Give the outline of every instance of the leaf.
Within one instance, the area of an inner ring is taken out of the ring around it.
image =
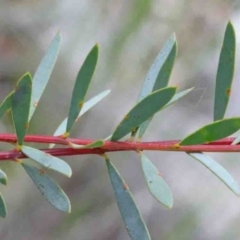
[[[85,97],[96,66],[98,57],[98,45],[96,44],[89,53],[84,62],[77,76],[72,95],[71,103],[67,122],[66,133],[68,134],[77,118],[79,113],[83,106]]]
[[[225,119],[214,122],[203,127],[188,136],[179,143],[179,145],[191,145],[204,144],[221,139],[227,137],[232,134],[239,130],[240,126],[240,118],[228,118],[230,119]]]
[[[85,113],[98,103],[110,93],[110,90],[107,90],[97,95],[86,102],[84,104],[77,118],[77,119],[79,118]],[[65,118],[62,123],[61,123],[57,129],[54,134],[54,136],[61,136],[59,135],[65,134],[64,133],[66,129],[68,118]]]
[[[127,230],[131,239],[134,240],[150,240],[150,236],[146,226],[138,209],[126,184],[115,167],[114,166],[109,160],[110,159],[106,159],[106,163],[109,175],[117,202],[118,206],[124,222]]]
[[[6,204],[3,197],[1,193],[0,194],[0,216],[4,218],[6,217],[7,213],[7,209]]]
[[[166,87],[168,84],[174,63],[176,57],[177,51],[177,46],[175,34],[173,34],[167,41],[162,49],[156,58],[154,62],[150,68],[145,79],[141,90],[138,97],[138,102],[152,92],[162,88]],[[140,131],[139,135],[139,139],[142,138],[142,137],[146,130],[151,120],[152,119],[149,119],[141,124],[139,130],[138,128],[134,131],[132,131],[132,135],[133,137],[137,134],[138,130]]]
[[[63,160],[46,153],[37,149],[26,146],[23,146],[22,148],[22,152],[27,156],[33,160],[37,162],[47,168],[53,170],[62,174],[68,177],[71,177],[72,173],[71,167],[64,161]]]
[[[80,145],[69,142],[69,144],[72,148],[76,149],[87,148],[92,149],[102,147],[104,145],[104,141],[100,139],[101,140],[97,140],[87,145]]]
[[[7,176],[5,172],[1,169],[0,170],[0,183],[4,184],[2,185],[7,185]]]
[[[231,87],[234,73],[235,57],[236,45],[235,32],[233,26],[231,22],[230,21],[227,25],[224,37],[224,39],[219,60],[218,68],[217,72],[215,92],[214,111],[214,121],[219,120],[223,118],[228,104],[231,91]]]
[[[188,153],[188,154],[197,160],[210,170],[213,173],[228,187],[238,196],[240,196],[240,190],[238,185],[233,178],[226,170],[225,168],[224,168],[210,157],[202,153]]]
[[[151,117],[165,105],[169,102],[175,93],[176,92],[176,88],[172,87],[168,87],[168,88],[161,89],[156,91],[149,95],[134,106],[123,119],[117,127],[114,132],[111,139],[112,141],[116,141],[123,137],[127,134],[134,130],[136,128],[142,123]]]
[[[28,126],[28,120],[30,105],[31,98],[32,80],[30,73],[26,73],[18,82],[16,88],[12,97],[12,113],[13,121],[17,137],[18,143],[21,146],[23,142]]]
[[[40,169],[38,169],[34,167],[24,163],[22,163],[22,165],[25,170],[32,180],[41,193],[46,199],[51,204],[58,209],[64,212],[70,212],[71,210],[71,205],[69,200],[67,196],[57,183],[56,183],[44,172]]]
[[[36,72],[33,78],[32,91],[32,97],[31,101],[29,117],[28,120],[30,121],[31,118],[36,108],[41,97],[50,78],[51,74],[56,62],[58,56],[61,38],[61,37],[60,33],[57,33],[57,34],[51,43]]]
[[[11,109],[12,99],[13,92],[11,92],[3,101],[0,106],[0,118],[1,118]]]
[[[193,90],[193,88],[192,88],[185,90],[178,93],[174,95],[172,99],[160,110],[162,110],[166,108],[177,101],[181,98],[188,94],[189,92]],[[140,126],[139,130],[139,134],[138,138],[141,139],[146,130],[152,119],[152,116],[151,118],[147,120],[143,123]]]
[[[173,34],[167,41],[162,49],[156,58],[149,70],[144,81],[143,85],[138,97],[138,102],[140,101],[148,95],[153,91],[166,87],[168,83],[171,73],[176,55],[177,51],[177,47],[175,34]]]
[[[142,167],[145,177],[146,182],[150,192],[156,200],[163,204],[164,205],[169,208],[172,208],[173,204],[173,198],[172,193],[169,187],[162,177],[157,169],[153,164],[145,155],[141,153],[141,157]]]

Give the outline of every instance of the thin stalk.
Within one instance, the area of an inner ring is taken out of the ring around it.
[[[129,141],[121,142],[114,142],[106,141],[102,147],[93,149],[81,148],[83,149],[74,149],[69,146],[69,142],[76,144],[82,145],[86,145],[94,142],[94,140],[84,139],[74,139],[72,138],[64,139],[61,137],[37,135],[26,135],[24,142],[35,143],[42,143],[47,144],[52,143],[61,145],[65,145],[61,148],[47,149],[39,149],[45,152],[54,156],[70,156],[75,155],[96,154],[100,155],[106,152],[125,151],[140,151],[144,150],[159,151],[167,151],[190,152],[240,152],[240,145],[231,145],[234,139],[235,138],[227,138],[220,140],[207,144],[187,146],[182,146],[176,145],[181,141],[177,140],[166,141],[144,142],[133,142]],[[0,160],[9,160],[16,161],[16,159],[25,158],[27,157],[21,152],[14,150],[9,151],[4,151],[0,152]],[[17,139],[15,134],[0,134],[0,142],[16,143]]]

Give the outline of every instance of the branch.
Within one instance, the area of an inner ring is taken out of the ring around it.
[[[100,155],[106,152],[125,151],[140,151],[144,150],[167,151],[190,152],[240,152],[240,145],[231,145],[234,139],[235,138],[227,138],[213,142],[208,144],[187,146],[180,146],[176,144],[180,142],[179,140],[164,141],[148,142],[132,142],[128,141],[122,142],[116,142],[106,141],[102,147],[93,149],[84,148],[80,149],[74,149],[70,147],[65,146],[69,146],[69,142],[76,144],[82,145],[86,145],[95,141],[93,140],[79,139],[75,139],[71,138],[65,139],[59,136],[48,136],[30,135],[26,135],[24,141],[34,143],[43,143],[48,144],[52,143],[62,145],[66,145],[62,148],[48,149],[39,149],[46,153],[55,156],[70,156],[75,155],[96,154]],[[9,160],[16,161],[16,159],[27,158],[23,153],[16,150],[12,150],[10,151],[4,151],[0,152],[0,160]],[[0,134],[0,142],[16,143],[17,139],[15,134]]]

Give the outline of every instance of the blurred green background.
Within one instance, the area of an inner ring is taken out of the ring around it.
[[[1,0],[0,7],[0,96],[1,101],[12,90],[20,76],[29,70],[33,75],[44,53],[57,32],[62,31],[62,41],[60,54],[49,83],[33,119],[29,133],[34,134],[52,134],[62,120],[67,115],[72,90],[76,75],[87,53],[97,41],[100,46],[100,57],[87,99],[106,89],[113,90],[110,95],[85,115],[74,128],[72,136],[80,138],[104,138],[110,134],[126,112],[135,104],[139,91],[147,71],[161,48],[170,35],[175,31],[178,42],[178,55],[169,85],[175,85],[181,90],[194,86],[195,90],[182,100],[158,114],[152,122],[144,138],[145,141],[176,139],[180,139],[199,127],[212,121],[213,117],[213,99],[218,58],[227,21],[231,18],[236,30],[238,49],[240,44],[240,32],[239,1],[213,0],[209,1],[185,0],[115,0],[83,1],[71,0],[67,1],[59,0]],[[53,177],[60,182],[72,202],[72,213],[68,215],[60,212],[47,203],[20,166],[12,163],[0,163],[9,175],[8,187],[0,186],[8,206],[8,217],[0,220],[0,240],[55,240],[74,239],[89,240],[99,239],[110,240],[122,240],[129,239],[116,204],[103,160],[96,156],[79,156],[65,158],[73,169],[73,177],[68,179],[52,173]],[[119,170],[129,186],[146,222],[153,240],[220,239],[240,239],[240,200],[209,171],[184,153],[146,152],[147,156],[155,163],[173,191],[175,202],[173,210],[167,210],[153,199],[148,192],[143,177],[138,156],[132,152],[109,154],[110,158]],[[240,183],[240,161],[239,154],[210,154],[233,174],[236,180]],[[240,85],[238,81],[240,72],[236,67],[231,100],[226,116],[240,116],[238,93]],[[13,132],[10,117],[5,117],[0,124],[1,132]],[[2,150],[12,147],[1,143]],[[240,58],[237,51],[237,67]]]

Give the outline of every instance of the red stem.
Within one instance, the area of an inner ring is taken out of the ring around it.
[[[26,135],[24,141],[34,143],[43,143],[47,144],[52,143],[56,144],[65,145],[65,146],[61,148],[49,149],[40,149],[43,151],[54,156],[69,156],[73,155],[94,154],[102,154],[106,152],[123,151],[155,150],[158,151],[170,151],[193,152],[240,152],[240,145],[231,145],[234,139],[235,138],[227,138],[213,142],[208,144],[187,146],[178,146],[179,140],[166,141],[146,142],[132,142],[128,141],[124,142],[116,142],[106,141],[102,147],[93,149],[74,149],[69,147],[69,142],[76,144],[82,145],[86,145],[93,142],[93,140],[79,139],[71,139],[73,138],[63,139],[62,137],[48,136],[30,135]],[[25,158],[26,156],[22,153],[15,150],[10,151],[4,151],[0,152],[0,160],[14,160],[20,158]],[[16,143],[17,139],[15,134],[0,134],[0,142]]]

